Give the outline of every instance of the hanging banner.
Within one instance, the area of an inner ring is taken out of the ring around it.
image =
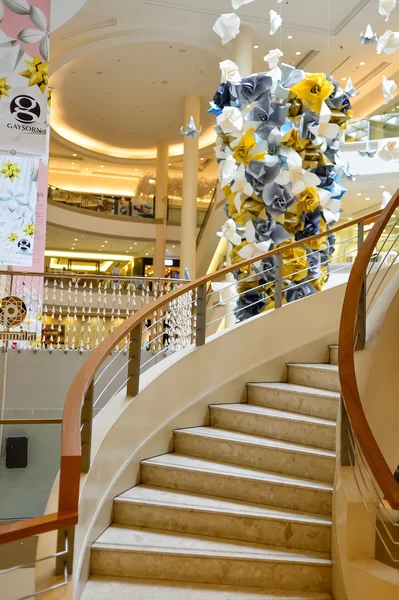
[[[0,0],[0,154],[10,154],[14,156],[29,156],[46,157],[46,132],[49,125],[48,107],[49,97],[48,86],[49,56],[49,25],[51,0]]]
[[[39,159],[17,157],[10,155],[2,155],[0,159],[0,264],[16,266],[32,266],[38,187]]]

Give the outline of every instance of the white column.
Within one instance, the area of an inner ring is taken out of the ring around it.
[[[239,68],[239,71],[242,77],[248,76],[252,74],[253,68],[253,31],[251,26],[243,24],[240,28],[240,32],[234,42],[234,61]]]
[[[168,184],[168,172],[169,150],[168,144],[164,142],[157,145],[156,176],[156,196],[155,219],[162,221],[156,224],[156,235],[154,255],[154,276],[162,279],[165,275],[165,265],[164,267],[166,252],[166,216],[167,206]]]
[[[183,278],[185,269],[188,268],[191,280],[196,278],[196,249],[197,227],[197,206],[198,184],[199,141],[198,136],[191,138],[184,136],[183,177],[182,200],[181,235],[180,268],[180,277]],[[184,126],[186,127],[192,115],[198,129],[200,126],[200,95],[185,95]]]

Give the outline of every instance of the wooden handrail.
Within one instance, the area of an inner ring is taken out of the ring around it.
[[[36,522],[37,531],[30,524],[29,535],[60,529],[64,526],[58,515],[75,515],[74,525],[77,523],[80,478],[81,474],[81,413],[83,402],[98,370],[116,346],[150,316],[181,296],[214,280],[222,278],[234,271],[247,267],[251,264],[325,237],[361,223],[373,223],[380,215],[382,211],[376,211],[370,214],[340,225],[327,231],[267,252],[263,254],[230,266],[186,284],[159,298],[147,306],[142,308],[129,318],[108,336],[90,355],[70,386],[66,399],[63,417],[58,513],[40,518]],[[19,522],[7,525],[9,535],[14,530],[15,539],[27,538],[24,526]],[[3,529],[0,525],[0,544],[4,542]]]
[[[355,349],[354,344],[359,304],[370,260],[385,228],[389,222],[392,215],[399,205],[399,189],[387,206],[381,213],[375,225],[368,235],[360,249],[352,268],[347,286],[343,304],[339,336],[338,361],[342,395],[350,422],[364,456],[381,490],[393,509],[399,510],[399,485],[385,459],[367,421],[363,408],[357,383],[355,367]]]

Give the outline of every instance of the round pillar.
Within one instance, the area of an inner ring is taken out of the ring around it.
[[[167,206],[168,184],[168,174],[169,148],[167,143],[163,142],[157,146],[156,173],[156,195],[155,208],[156,230],[156,235],[154,255],[154,276],[162,279],[165,275],[166,237],[166,220]]]

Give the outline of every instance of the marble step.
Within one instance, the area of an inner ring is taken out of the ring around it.
[[[290,363],[287,365],[288,369],[288,383],[297,384],[306,386],[315,387],[336,392],[340,392],[340,385],[337,365],[320,363]]]
[[[340,395],[339,393],[317,388],[312,388],[307,386],[276,382],[277,383],[247,383],[247,393],[248,403],[261,406],[303,414],[337,421],[337,417]]]
[[[194,584],[166,581],[156,581],[148,579],[139,580],[124,577],[118,578],[97,576],[89,579],[80,600],[333,600],[329,594],[318,592],[270,591],[260,591],[253,588],[232,587],[212,585]]]
[[[331,345],[329,346],[329,350],[330,364],[338,365],[338,345]]]
[[[141,466],[141,482],[146,485],[191,492],[278,507],[301,511],[327,515],[331,515],[332,509],[332,494],[333,488],[332,484],[292,476],[263,471],[258,469],[250,468],[187,456],[175,453],[171,453],[142,461]]]
[[[115,524],[152,528],[163,530],[281,546],[299,549],[326,552],[331,550],[331,518],[249,503],[235,501],[168,489],[138,485],[114,499],[113,515]]]
[[[91,552],[91,571],[93,575],[144,578],[212,584],[237,585],[265,589],[274,589],[327,592],[330,588],[331,562],[328,554],[289,549],[282,547],[221,539],[217,538],[173,533],[163,531],[118,525],[112,525],[93,544]]]
[[[321,449],[285,441],[223,429],[212,427],[198,427],[174,431],[174,449],[177,453],[249,467],[300,477],[304,477],[320,481],[333,482],[336,463],[335,453],[331,450]]]
[[[336,443],[336,421],[329,420],[293,412],[284,411],[243,403],[230,404],[210,405],[210,424],[214,427],[262,436],[299,444],[306,440],[307,445],[334,451]]]

